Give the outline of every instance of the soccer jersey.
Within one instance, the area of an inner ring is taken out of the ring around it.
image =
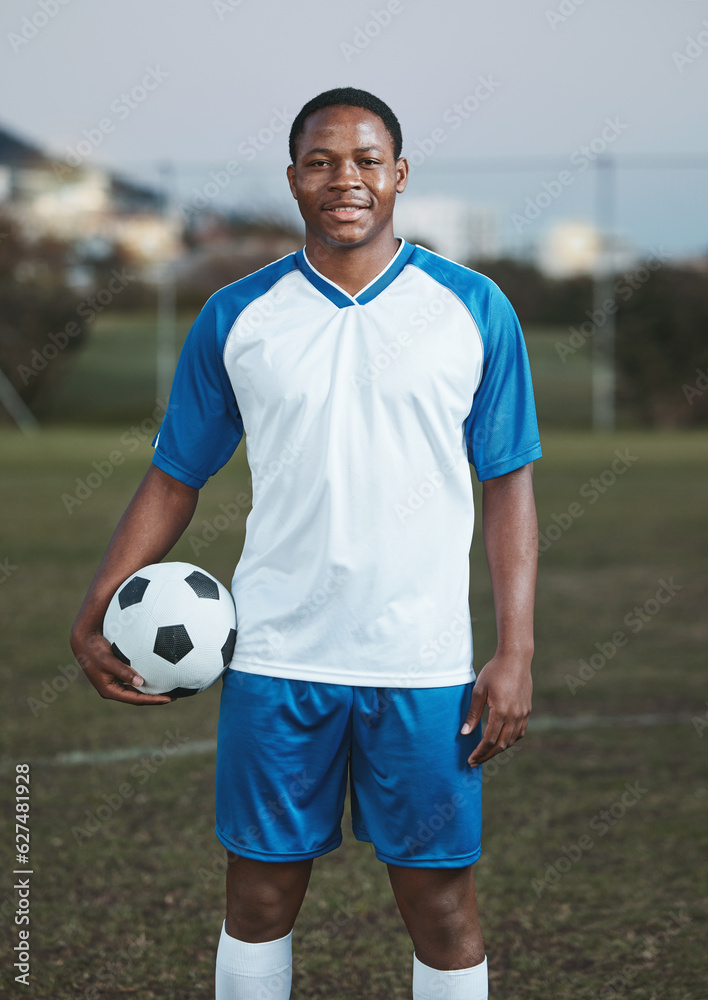
[[[469,603],[469,556],[474,519],[470,462],[481,481],[513,471],[541,455],[527,354],[518,321],[509,301],[489,278],[403,240],[394,258],[375,279],[353,297],[317,271],[303,249],[217,291],[205,304],[186,339],[152,461],[167,474],[199,488],[229,460],[244,433],[253,494],[243,550],[232,580],[238,631],[231,668],[256,674],[351,685],[430,687],[463,684],[474,678]]]

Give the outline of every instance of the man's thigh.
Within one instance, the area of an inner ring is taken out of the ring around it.
[[[352,723],[351,780],[352,824],[357,839],[373,842],[378,859],[396,866],[430,868],[461,868],[473,864],[481,854],[481,828],[482,768],[471,769],[466,760],[481,738],[481,725],[465,737],[459,733],[469,707],[474,682],[449,687],[408,689],[356,687]]]
[[[335,849],[342,841],[341,821],[346,793],[348,752],[351,739],[351,714],[352,688],[251,674],[229,668],[223,678],[217,746],[216,803],[216,834],[226,849],[244,857],[267,862],[294,862],[310,859]]]

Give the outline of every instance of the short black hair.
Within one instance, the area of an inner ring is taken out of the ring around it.
[[[292,164],[296,159],[296,141],[303,131],[306,118],[314,112],[324,108],[340,105],[364,108],[378,116],[383,122],[392,139],[394,150],[394,159],[399,159],[402,149],[402,135],[399,121],[388,105],[376,96],[364,90],[351,87],[340,87],[323,92],[305,104],[294,120],[291,128],[289,140],[289,148]]]

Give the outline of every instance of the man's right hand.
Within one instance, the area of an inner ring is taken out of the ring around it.
[[[114,656],[110,644],[102,635],[102,626],[106,610],[116,589],[137,569],[162,560],[180,537],[192,518],[198,500],[199,490],[184,484],[151,465],[115,531],[105,555],[72,627],[70,642],[77,661],[101,697],[137,705],[169,704],[173,699],[166,695],[147,695],[138,690],[144,680],[135,670]]]
[[[103,698],[115,700],[137,705],[152,705],[169,704],[173,699],[166,695],[148,695],[134,689],[144,682],[142,677],[113,654],[110,643],[97,631],[83,632],[78,623],[71,632],[71,646],[77,661],[93,686]]]

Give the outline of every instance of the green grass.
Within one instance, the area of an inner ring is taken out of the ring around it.
[[[43,404],[41,416],[43,422],[104,424],[129,423],[139,414],[150,414],[155,406],[156,384],[155,366],[157,325],[155,316],[150,314],[106,314],[98,317],[91,327],[88,342],[80,352],[61,358],[64,368],[50,396]],[[591,417],[590,369],[590,346],[586,345],[562,362],[555,345],[568,339],[567,328],[529,327],[525,332],[532,367],[540,422],[570,428],[588,428]],[[177,351],[181,345],[196,314],[183,312],[177,322]]]
[[[41,416],[43,422],[81,423],[114,425],[131,423],[137,414],[149,415],[155,407],[156,387],[156,316],[149,314],[123,314],[107,313],[98,317],[91,325],[87,343],[81,351],[63,358],[64,368],[61,378],[44,404]],[[185,315],[178,318],[176,347],[178,351],[195,316]]]
[[[700,1000],[705,997],[706,871],[708,782],[703,736],[687,721],[648,729],[602,728],[530,732],[517,752],[486,768],[484,852],[475,870],[491,971],[492,996],[528,1000],[618,996],[643,1000]],[[540,557],[534,714],[569,716],[674,712],[705,716],[706,484],[703,468],[708,435],[623,432],[609,437],[546,431],[535,477],[540,527],[544,532],[576,502],[583,510]],[[213,833],[214,753],[167,757],[149,774],[133,759],[69,767],[35,763],[32,773],[32,865],[33,999],[118,998],[204,1000],[212,995],[213,961],[223,910],[223,852]],[[123,426],[76,430],[49,429],[30,440],[8,430],[0,434],[0,556],[10,572],[0,590],[5,625],[0,636],[0,669],[4,683],[2,803],[9,802],[14,760],[40,760],[65,751],[160,747],[172,732],[192,744],[215,737],[219,689],[163,708],[140,710],[101,700],[81,675],[67,681],[58,666],[71,667],[68,629],[109,536],[149,461],[151,430],[129,431],[134,416]],[[351,833],[346,806],[343,847],[318,861],[296,929],[294,998],[408,998],[413,948],[394,904],[384,866]],[[169,558],[197,561],[227,584],[244,540],[245,513],[195,558],[191,542],[235,494],[250,487],[243,444],[230,464],[203,490],[195,520]],[[479,536],[473,545],[471,595],[478,666],[494,649],[492,603]],[[628,639],[574,694],[565,680],[620,630]],[[102,484],[68,513],[65,500],[113,450],[124,457]],[[590,823],[637,781],[645,792],[617,823],[601,835]],[[662,578],[682,588],[635,632],[624,620],[652,599]],[[628,448],[631,463],[592,503],[592,483]],[[95,832],[76,834],[122,785],[132,788]],[[15,942],[13,885],[8,874],[0,901],[7,941]],[[586,834],[594,842],[554,883],[552,870]],[[7,962],[0,976],[2,996],[22,995]],[[626,984],[613,993],[605,987],[619,975]],[[12,845],[4,807],[3,845]],[[14,863],[9,848],[4,855],[7,874]]]

